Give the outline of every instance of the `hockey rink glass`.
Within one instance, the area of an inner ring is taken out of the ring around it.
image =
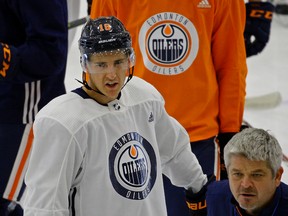
[[[115,50],[111,52],[107,52],[95,53],[89,56],[86,61],[86,65],[89,71],[89,73],[109,73],[117,71],[125,71],[129,69],[130,67],[134,66],[134,59],[130,59],[135,57],[128,56],[127,50]]]

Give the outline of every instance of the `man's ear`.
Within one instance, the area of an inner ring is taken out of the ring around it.
[[[80,56],[80,63],[83,71],[86,72],[87,72],[87,58],[88,58],[86,54],[84,54]]]
[[[282,175],[284,171],[283,167],[281,166],[276,173],[275,178],[275,182],[277,187],[280,185],[281,181]]]

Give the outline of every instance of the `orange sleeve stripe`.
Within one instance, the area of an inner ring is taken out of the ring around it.
[[[8,196],[9,201],[10,200],[13,200],[14,195],[17,189],[17,187],[19,183],[23,170],[28,159],[34,137],[33,132],[33,128],[31,127],[28,138],[26,147],[24,151],[23,156],[20,163],[19,168],[17,171],[14,182],[13,183],[11,191]]]

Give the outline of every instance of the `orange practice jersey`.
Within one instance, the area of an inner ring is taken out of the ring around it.
[[[237,132],[241,125],[244,107],[245,91],[245,80],[247,72],[245,47],[243,34],[245,23],[245,5],[243,0],[158,0],[154,1],[144,0],[93,0],[91,18],[114,15],[120,19],[131,34],[136,57],[135,75],[141,77],[155,86],[162,94],[166,102],[166,108],[169,114],[176,118],[188,131],[191,141],[196,141],[206,139],[216,135],[220,132]]]

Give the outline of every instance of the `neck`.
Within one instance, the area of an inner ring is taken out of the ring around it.
[[[90,97],[99,103],[105,105],[117,98],[110,98],[105,95],[99,91],[98,91],[95,89],[88,89],[87,87],[83,86],[82,88],[89,96]]]

